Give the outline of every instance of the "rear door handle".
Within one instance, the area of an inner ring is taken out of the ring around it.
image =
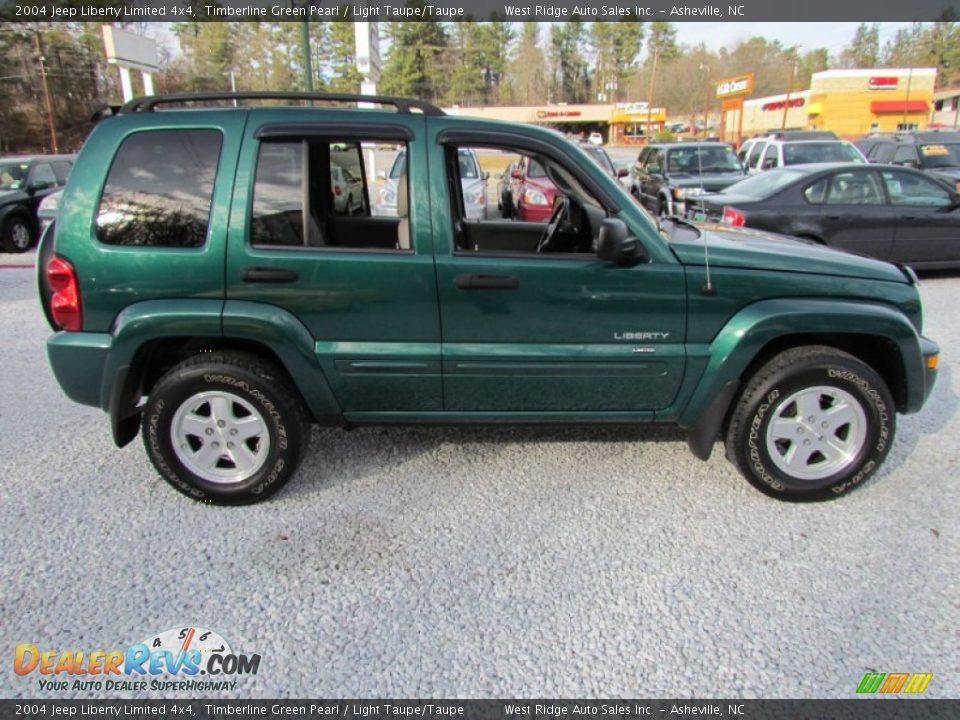
[[[826,214],[825,219],[830,220],[840,220],[842,216],[836,215],[827,215]]]
[[[455,283],[457,288],[464,290],[514,290],[519,288],[520,282],[516,276],[502,275],[463,274],[455,277]]]
[[[298,281],[298,272],[284,268],[262,267],[246,267],[241,270],[241,278],[244,282],[251,283],[288,283]]]
[[[909,221],[913,221],[918,219],[918,217],[917,216],[909,215],[902,215],[901,214],[900,219]]]

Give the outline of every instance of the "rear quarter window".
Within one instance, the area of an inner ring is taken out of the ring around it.
[[[127,137],[121,145],[113,161],[101,199],[96,220],[96,234],[101,242],[111,245],[190,248],[202,246],[206,239],[213,192],[222,141],[221,133],[217,130],[198,129],[194,130],[155,130],[138,132]]]

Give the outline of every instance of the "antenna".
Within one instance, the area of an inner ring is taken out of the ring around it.
[[[705,263],[706,279],[701,288],[702,295],[712,296],[717,293],[712,283],[709,262],[709,257],[708,234],[702,232],[704,245]],[[702,205],[702,198],[704,193],[702,159],[702,155],[703,145],[697,149],[698,170],[701,207],[706,207]]]

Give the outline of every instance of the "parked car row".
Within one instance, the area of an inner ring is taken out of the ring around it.
[[[40,234],[42,227],[38,215],[38,209],[44,199],[58,192],[65,184],[75,159],[74,155],[56,155],[0,158],[0,242],[5,252],[24,252],[33,246]]]

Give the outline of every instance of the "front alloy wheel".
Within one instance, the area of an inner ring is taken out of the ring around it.
[[[884,380],[867,364],[846,352],[826,346],[804,346],[787,350],[773,357],[748,379],[729,419],[725,441],[727,455],[749,482],[762,491],[777,498],[797,501],[826,499],[844,494],[857,487],[876,472],[888,453],[895,434],[895,404]]]

